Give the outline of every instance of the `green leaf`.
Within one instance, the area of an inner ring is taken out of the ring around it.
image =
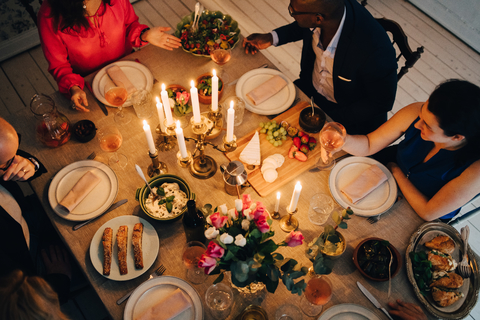
[[[174,200],[175,196],[172,195],[172,196],[167,197],[166,200],[168,202],[172,202]]]
[[[226,255],[222,258],[224,261],[228,261],[234,258],[235,256],[235,255],[232,251],[228,250],[227,251]]]
[[[220,273],[220,275],[214,280],[213,284],[216,284],[221,282],[224,278],[224,272]]]
[[[259,252],[257,252],[254,256],[254,260],[260,264],[262,264],[263,260],[264,260],[265,256],[263,253]]]
[[[346,222],[342,221],[342,222],[338,224],[339,228],[343,229],[347,229],[348,226]]]
[[[334,211],[331,216],[334,222],[338,225],[342,222],[341,218],[338,213],[337,211]]]
[[[313,266],[315,273],[320,274],[329,274],[332,272],[333,266],[333,261],[329,258],[321,254],[319,254],[316,260],[313,264]]]
[[[172,202],[166,202],[166,208],[169,213],[171,213],[173,209],[173,205]]]
[[[159,201],[159,205],[165,204],[167,202],[165,201],[167,200],[163,199]]]
[[[262,238],[262,234],[258,229],[254,229],[249,235],[249,237],[252,237],[256,239],[260,239]]]
[[[281,254],[277,253],[272,253],[272,255],[273,259],[278,261],[283,260],[284,260],[284,258]]]
[[[165,196],[165,192],[163,188],[159,187],[158,189],[157,187],[157,195],[164,196]]]
[[[262,243],[258,246],[258,252],[265,253],[263,254],[271,253],[277,250],[278,249],[278,245],[272,240],[269,240]]]
[[[341,241],[341,239],[337,236],[339,235],[334,234],[333,235],[329,235],[327,238],[327,240],[331,242],[332,243],[337,243]]]
[[[324,229],[324,236],[329,235],[331,235],[335,233],[335,232],[334,228],[330,225],[326,225]]]

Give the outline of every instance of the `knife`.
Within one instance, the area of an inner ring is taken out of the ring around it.
[[[372,303],[375,307],[385,313],[390,320],[394,320],[393,319],[385,309],[381,307],[381,306],[377,299],[364,287],[361,283],[357,281],[357,285],[362,292]]]
[[[108,115],[108,111],[103,103],[96,99],[98,104],[100,108],[107,117]],[[85,81],[85,84],[94,97],[95,98],[96,98],[93,91],[91,86],[89,82]]]
[[[86,225],[103,215],[109,212],[110,212],[124,204],[129,201],[127,199],[123,199],[111,205],[105,212],[98,216],[94,218],[81,223],[74,226],[71,228],[75,231]]]

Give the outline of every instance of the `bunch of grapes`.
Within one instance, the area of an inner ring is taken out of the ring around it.
[[[267,135],[267,139],[270,143],[276,147],[282,145],[285,140],[287,139],[286,134],[287,136],[287,132],[285,128],[278,124],[277,124],[276,120],[271,120],[273,121],[263,123],[262,121],[259,125],[261,128],[260,133],[266,133]]]

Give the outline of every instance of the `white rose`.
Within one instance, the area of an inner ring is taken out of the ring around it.
[[[220,205],[218,209],[219,209],[219,210],[222,215],[227,215],[228,209],[226,205],[227,204],[224,204]]]
[[[232,208],[233,209],[229,209],[228,212],[229,217],[233,220],[235,220],[237,217],[236,209]]]
[[[250,222],[251,221],[249,221],[245,219],[243,219],[241,225],[243,230],[247,231],[249,230]]]
[[[232,236],[227,233],[223,233],[220,237],[220,241],[225,244],[229,244],[233,243],[234,240]]]
[[[235,237],[235,244],[240,247],[241,247],[245,246],[246,242],[246,240],[242,234],[240,234]]]
[[[254,211],[257,206],[256,203],[252,203],[249,209],[252,211]]]
[[[207,229],[204,234],[207,239],[212,239],[216,238],[219,233],[219,232],[215,227],[211,227]]]
[[[206,220],[209,225],[213,225],[209,214],[206,219]]]
[[[237,211],[237,212],[241,212],[243,208],[243,203],[241,199],[236,199],[235,202],[235,207]]]
[[[244,215],[249,221],[252,220],[252,217],[250,216],[251,210],[249,209],[245,209],[243,213]]]
[[[175,106],[176,102],[177,101],[172,98],[169,98],[169,101],[170,107]]]

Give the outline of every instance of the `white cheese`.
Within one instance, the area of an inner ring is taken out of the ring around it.
[[[261,163],[260,148],[260,141],[258,131],[256,131],[256,132],[250,141],[241,153],[239,159],[243,162],[252,165],[260,165]]]

